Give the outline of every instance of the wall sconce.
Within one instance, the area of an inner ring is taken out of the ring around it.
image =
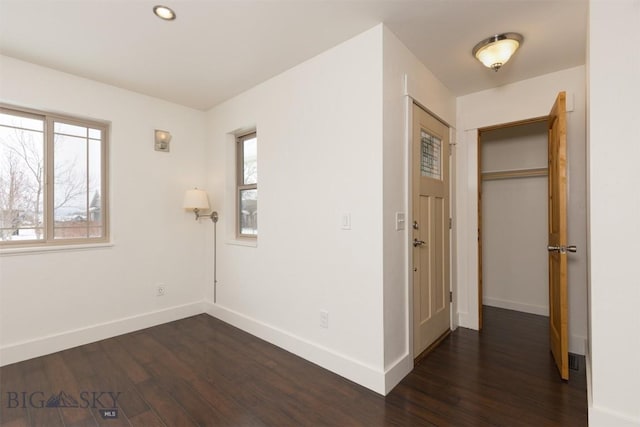
[[[172,136],[169,131],[159,130],[156,129],[154,133],[155,151],[168,152],[170,151],[170,143]]]
[[[200,214],[200,210],[206,210],[210,209],[207,193],[203,190],[195,189],[190,190],[186,191],[183,204],[184,209],[193,210],[195,215],[195,219],[198,220],[201,218],[210,218],[215,224],[218,220],[218,215],[216,211],[213,211],[209,214]]]
[[[524,41],[523,35],[516,33],[505,33],[492,36],[481,41],[472,49],[472,55],[487,67],[492,69],[497,72],[511,57]]]

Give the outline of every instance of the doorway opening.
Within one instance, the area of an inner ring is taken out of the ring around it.
[[[548,142],[547,116],[524,121],[480,129],[478,133],[478,155],[479,187],[478,191],[479,239],[479,285],[480,317],[482,322],[482,306],[488,306],[544,316],[549,316],[548,269]]]
[[[481,328],[483,301],[488,302],[487,294],[494,291],[497,296],[492,301],[513,305],[507,308],[533,309],[548,312],[549,346],[561,378],[567,381],[569,377],[568,344],[568,325],[567,258],[568,252],[576,252],[576,246],[567,244],[567,147],[566,92],[559,92],[549,116],[490,128],[480,129],[478,133],[479,171],[478,200],[479,300],[479,318]],[[535,194],[544,194],[544,185],[498,185],[489,205],[487,194],[487,182],[511,179],[523,180],[547,176],[547,232],[544,231],[544,215],[535,211],[544,212],[543,197]],[[535,284],[543,282],[545,248],[548,261],[548,304],[543,303],[544,288]],[[545,150],[547,168],[541,167]],[[489,239],[486,228],[495,228]],[[533,286],[526,284],[529,276],[533,277]],[[539,122],[545,123],[545,128],[534,126]],[[488,267],[488,259],[492,259],[491,272]],[[498,169],[487,171],[488,164]],[[501,131],[496,135],[487,136],[493,131]],[[492,148],[490,142],[497,142],[497,146]],[[491,289],[487,283],[491,274]],[[525,133],[514,133],[514,128]],[[491,212],[496,217],[487,218]],[[544,128],[547,136],[545,147]],[[543,244],[546,235],[548,245]]]

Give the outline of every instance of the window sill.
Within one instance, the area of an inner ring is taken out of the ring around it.
[[[115,246],[110,241],[106,243],[81,244],[69,245],[56,245],[32,247],[24,247],[4,248],[0,249],[0,256],[24,255],[48,253],[52,252],[79,251],[109,248]]]
[[[258,245],[257,239],[230,239],[232,240],[227,240],[226,243],[228,245],[242,246],[249,247],[257,247]]]

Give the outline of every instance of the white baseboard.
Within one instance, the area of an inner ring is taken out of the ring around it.
[[[625,415],[614,412],[604,408],[599,408],[590,405],[588,409],[588,419],[590,427],[640,427],[640,418],[631,418]]]
[[[495,298],[488,297],[484,296],[483,299],[483,304],[489,306],[524,312],[539,315],[548,316],[549,312],[548,307],[517,302],[515,301],[506,300]]]
[[[203,313],[204,309],[203,302],[196,302],[124,318],[80,328],[77,329],[0,347],[0,366],[6,365],[45,355],[108,338],[139,330]]]
[[[284,349],[322,367],[372,390],[377,393],[384,395],[386,391],[385,382],[385,373],[380,370],[303,338],[267,324],[220,305],[208,302],[204,304],[206,313],[268,342]],[[401,368],[394,367],[389,375],[394,379],[402,372]]]
[[[466,312],[458,312],[458,326],[461,327],[474,330],[479,330],[478,315],[475,313],[472,315]]]
[[[386,369],[385,374],[385,395],[389,393],[404,377],[412,371],[414,366],[413,359],[410,354],[407,353],[391,364],[390,368]]]

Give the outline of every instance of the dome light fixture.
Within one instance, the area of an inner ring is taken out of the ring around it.
[[[492,69],[497,72],[511,57],[523,42],[524,38],[521,34],[509,32],[495,35],[487,38],[476,44],[472,51],[473,56],[487,67]]]
[[[176,15],[174,11],[170,8],[166,6],[158,5],[153,8],[153,10],[154,14],[160,18],[164,20],[170,21],[176,19]]]

